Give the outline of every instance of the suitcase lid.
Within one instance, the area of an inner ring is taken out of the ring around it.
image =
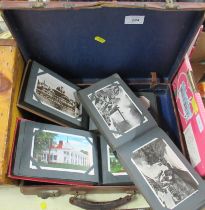
[[[157,6],[150,8],[139,8],[138,3],[102,3],[97,6],[89,6],[97,3],[74,3],[70,9],[60,2],[51,2],[46,5],[47,8],[33,8],[26,6],[20,9],[13,5],[5,4],[3,14],[6,21],[21,50],[25,60],[32,59],[46,66],[64,77],[84,81],[103,78],[117,72],[125,79],[143,79],[150,78],[150,72],[156,72],[161,81],[167,79],[171,80],[182,61],[203,20],[205,7],[198,9],[195,3],[195,9],[184,9],[182,8],[182,4],[178,4],[182,9],[166,10],[163,3],[154,4]],[[184,3],[185,7],[188,5]]]

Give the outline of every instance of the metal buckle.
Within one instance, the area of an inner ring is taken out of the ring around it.
[[[36,0],[36,1],[32,3],[32,8],[45,8],[47,4],[46,5],[46,1],[40,0]]]
[[[166,0],[165,7],[167,9],[178,9],[178,6],[174,4],[174,1],[172,0]]]

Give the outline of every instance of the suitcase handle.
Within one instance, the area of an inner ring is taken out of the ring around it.
[[[97,202],[91,201],[86,199],[78,198],[78,195],[74,196],[75,197],[70,197],[69,202],[73,205],[77,206],[83,209],[92,210],[108,210],[115,209],[115,208],[120,206],[126,204],[132,200],[135,194],[134,192],[133,194],[129,195],[127,195],[124,197],[119,198],[115,200],[103,202]]]

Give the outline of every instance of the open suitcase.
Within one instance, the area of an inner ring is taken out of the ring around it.
[[[159,108],[162,122],[161,126],[168,134],[184,155],[188,158],[186,146],[182,134],[176,105],[171,87],[173,79],[180,67],[187,52],[191,50],[196,36],[203,21],[205,8],[205,4],[201,3],[175,3],[167,1],[166,3],[136,2],[35,2],[13,1],[2,1],[0,5],[4,18],[17,42],[26,63],[30,59],[34,60],[54,70],[60,75],[65,77],[78,85],[82,88],[95,82],[100,79],[117,72],[128,83],[132,90],[146,90],[156,92],[159,102]],[[133,186],[93,186],[89,187],[75,186],[49,185],[36,185],[25,182],[21,187],[21,191],[25,194],[35,194],[44,198],[57,196],[68,193],[79,194],[102,192],[112,193],[113,192],[127,192],[133,194],[138,190]]]

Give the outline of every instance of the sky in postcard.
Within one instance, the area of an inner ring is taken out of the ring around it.
[[[81,150],[81,149],[86,150],[90,150],[91,145],[87,139],[85,137],[81,136],[73,135],[69,134],[57,133],[57,137],[56,135],[54,139],[53,139],[58,145],[59,141],[68,142],[76,149]]]

